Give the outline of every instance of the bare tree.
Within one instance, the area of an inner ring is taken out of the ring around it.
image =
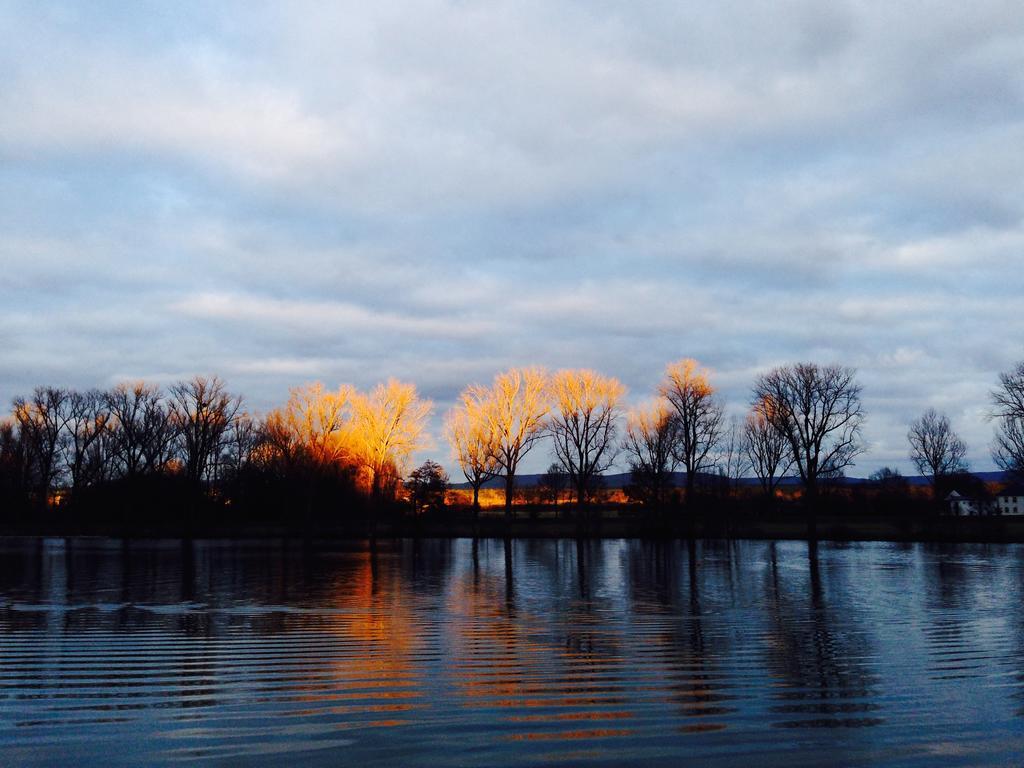
[[[292,428],[282,409],[275,409],[266,415],[263,421],[261,432],[262,441],[265,451],[266,458],[274,462],[280,462],[286,470],[292,470],[297,464],[299,459],[306,450],[297,433]]]
[[[188,381],[178,382],[170,387],[170,421],[174,426],[181,444],[186,476],[190,482],[197,484],[205,479],[219,457],[225,436],[241,405],[241,398],[227,392],[223,381],[216,376],[208,377],[198,376]]]
[[[164,469],[171,452],[173,431],[160,389],[142,382],[119,384],[106,395],[106,406],[110,413],[107,425],[110,432],[111,449],[122,475],[129,478]]]
[[[540,477],[537,484],[540,500],[544,502],[557,505],[561,502],[563,493],[569,487],[569,477],[565,470],[559,462],[552,462]]]
[[[998,420],[992,452],[994,462],[1003,469],[1024,476],[1024,360],[1012,370],[999,374],[999,386],[991,394],[993,406],[992,417]]]
[[[405,484],[415,515],[419,515],[426,512],[436,512],[444,509],[447,495],[450,485],[449,477],[441,465],[432,460],[428,460],[411,472]]]
[[[672,475],[679,463],[674,450],[677,427],[670,405],[662,399],[649,407],[635,410],[629,414],[623,448],[629,454],[633,485],[641,489],[645,500],[657,506],[663,506],[667,500],[667,494],[672,485]]]
[[[766,411],[771,404],[760,402],[754,405],[746,419],[744,444],[752,470],[758,478],[762,489],[766,497],[773,498],[780,481],[791,468],[793,463],[792,453],[786,435],[774,427]]]
[[[179,424],[173,413],[172,404],[157,390],[157,396],[146,401],[142,416],[142,437],[143,473],[148,474],[165,472],[175,467],[175,463],[181,456],[177,449],[185,447],[180,442]]]
[[[819,492],[821,480],[839,475],[864,448],[859,438],[863,415],[861,400],[861,387],[856,383],[854,369],[837,365],[822,366],[812,363],[799,363],[776,368],[758,379],[754,388],[753,405],[761,408],[768,421],[787,441],[803,483],[809,509],[814,510]]]
[[[1024,419],[1004,419],[997,428],[992,447],[992,455],[995,462],[1001,469],[1019,475],[1024,475]]]
[[[738,491],[741,481],[751,466],[746,443],[747,439],[746,432],[743,425],[737,417],[733,416],[721,442],[718,465],[719,471],[727,483],[729,492],[734,494]]]
[[[613,464],[619,446],[616,439],[618,416],[626,389],[617,379],[600,375],[590,370],[562,370],[552,378],[551,387],[554,406],[548,429],[554,440],[555,456],[568,475],[576,494],[577,507],[582,510],[592,481]]]
[[[70,474],[72,497],[83,488],[103,478],[105,466],[109,458],[103,450],[103,439],[107,433],[110,416],[105,395],[96,389],[83,392],[71,391],[67,400],[66,437],[64,448],[64,460]]]
[[[543,433],[545,419],[550,409],[547,373],[541,368],[518,368],[496,375],[491,387],[473,385],[466,390],[465,397],[485,416],[488,428],[495,438],[495,457],[505,480],[505,516],[512,518],[516,474],[519,463]]]
[[[933,409],[929,409],[910,425],[907,437],[911,448],[910,457],[920,473],[930,475],[934,492],[940,477],[966,471],[967,466],[964,460],[966,452],[966,445],[953,430],[948,417]]]
[[[323,385],[318,382],[306,386],[292,389],[288,401],[283,408],[278,409],[268,415],[267,422],[273,442],[291,466],[298,453],[302,453],[316,464],[326,466],[352,460],[356,449],[352,431],[354,391],[350,386],[342,386],[335,392],[325,391]]]
[[[64,389],[48,387],[37,387],[30,399],[16,398],[13,405],[13,414],[23,441],[33,480],[33,488],[39,507],[45,507],[49,501],[49,496],[61,469],[58,464],[61,438],[67,422],[67,402],[70,394]]]
[[[237,414],[228,429],[224,439],[222,463],[226,469],[237,477],[245,468],[251,464],[262,440],[262,436],[259,423],[247,412],[242,412]]]
[[[15,419],[0,418],[0,499],[21,499],[29,491],[32,480],[26,444],[17,428]]]
[[[676,424],[675,454],[679,462],[686,470],[686,502],[692,501],[697,477],[700,472],[711,468],[713,463],[712,456],[720,441],[724,409],[708,379],[708,372],[692,359],[685,359],[668,365],[660,393],[672,407]]]
[[[498,447],[493,424],[467,391],[460,396],[460,402],[447,414],[445,425],[445,432],[455,458],[463,474],[473,491],[473,508],[475,516],[479,515],[479,492],[484,483],[498,474],[500,467],[497,457]]]
[[[364,470],[368,474],[371,494],[375,499],[380,498],[385,490],[392,492],[401,475],[402,464],[414,452],[424,446],[426,420],[432,409],[432,402],[419,398],[414,385],[391,379],[379,385],[367,395],[357,394],[353,395],[353,440],[357,456]]]

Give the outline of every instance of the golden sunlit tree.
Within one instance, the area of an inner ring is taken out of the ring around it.
[[[460,401],[447,415],[445,425],[445,433],[451,447],[453,455],[473,492],[473,508],[475,516],[479,515],[479,492],[484,482],[496,476],[500,470],[497,458],[497,442],[493,426],[486,413],[479,408],[475,400],[465,392],[460,397]]]
[[[481,413],[495,439],[495,456],[499,469],[505,480],[505,516],[511,518],[516,473],[519,463],[542,435],[545,424],[544,420],[550,409],[547,373],[541,368],[528,367],[509,370],[496,376],[491,387],[473,385],[464,392],[464,401],[471,403],[471,407]]]
[[[352,420],[353,443],[360,466],[366,474],[372,498],[379,499],[386,490],[390,496],[401,475],[402,465],[411,454],[426,445],[425,436],[426,421],[433,407],[431,401],[418,398],[415,385],[390,379],[384,384],[379,384],[368,394],[355,393],[352,400]]]
[[[300,452],[317,464],[324,465],[338,464],[350,458],[353,453],[351,427],[352,416],[349,409],[354,397],[354,390],[345,384],[336,391],[325,391],[321,383],[317,382],[305,386],[291,389],[288,403],[267,415],[265,427],[269,441],[288,464],[292,465]]]
[[[549,431],[553,438],[556,458],[567,474],[575,491],[578,509],[583,510],[589,488],[596,477],[612,465],[618,448],[616,437],[619,411],[627,389],[615,378],[603,376],[591,370],[560,370],[553,378],[551,384],[553,414],[549,422]]]
[[[698,473],[710,468],[712,456],[720,441],[724,410],[708,380],[708,370],[702,369],[694,359],[685,359],[668,365],[660,393],[670,404],[676,425],[675,455],[686,471],[686,503],[692,500]]]
[[[644,501],[657,507],[663,507],[667,500],[669,491],[672,486],[672,476],[678,464],[675,452],[676,434],[676,424],[670,404],[663,398],[651,405],[631,411],[628,417],[623,447],[630,457],[631,479],[632,484]]]

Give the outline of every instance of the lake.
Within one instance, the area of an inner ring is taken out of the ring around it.
[[[410,540],[367,542],[135,541],[84,539],[0,539],[0,763],[7,765],[391,765],[406,766],[633,765],[772,766],[853,765],[913,766],[1022,764],[1024,754],[1024,546],[736,541]]]

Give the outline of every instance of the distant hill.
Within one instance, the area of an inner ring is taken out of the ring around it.
[[[603,475],[605,486],[610,489],[621,489],[630,483],[631,476],[629,472]],[[985,482],[1000,483],[1009,481],[1008,473],[1001,471],[969,473]],[[542,474],[525,474],[516,476],[516,486],[522,488],[531,488],[537,486],[543,476]],[[931,484],[930,476],[903,476],[910,485],[921,486]],[[849,485],[865,484],[869,482],[868,478],[847,477],[840,479],[840,484]],[[673,486],[684,487],[686,479],[686,473],[676,471],[673,475]],[[504,480],[499,477],[486,482],[482,487],[500,489],[504,487]],[[800,477],[792,476],[783,479],[779,485],[786,486],[797,485]],[[745,486],[756,486],[759,482],[756,477],[745,477],[738,482]],[[469,483],[452,483],[452,489],[470,489]]]

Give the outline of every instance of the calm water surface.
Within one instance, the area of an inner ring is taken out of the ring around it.
[[[0,763],[7,765],[155,765],[195,761],[227,765],[676,765],[688,759],[703,765],[1018,765],[1024,761],[1024,547],[984,545],[808,544],[800,542],[656,543],[633,541],[402,541],[365,545],[229,542],[132,542],[86,539],[0,540]]]

